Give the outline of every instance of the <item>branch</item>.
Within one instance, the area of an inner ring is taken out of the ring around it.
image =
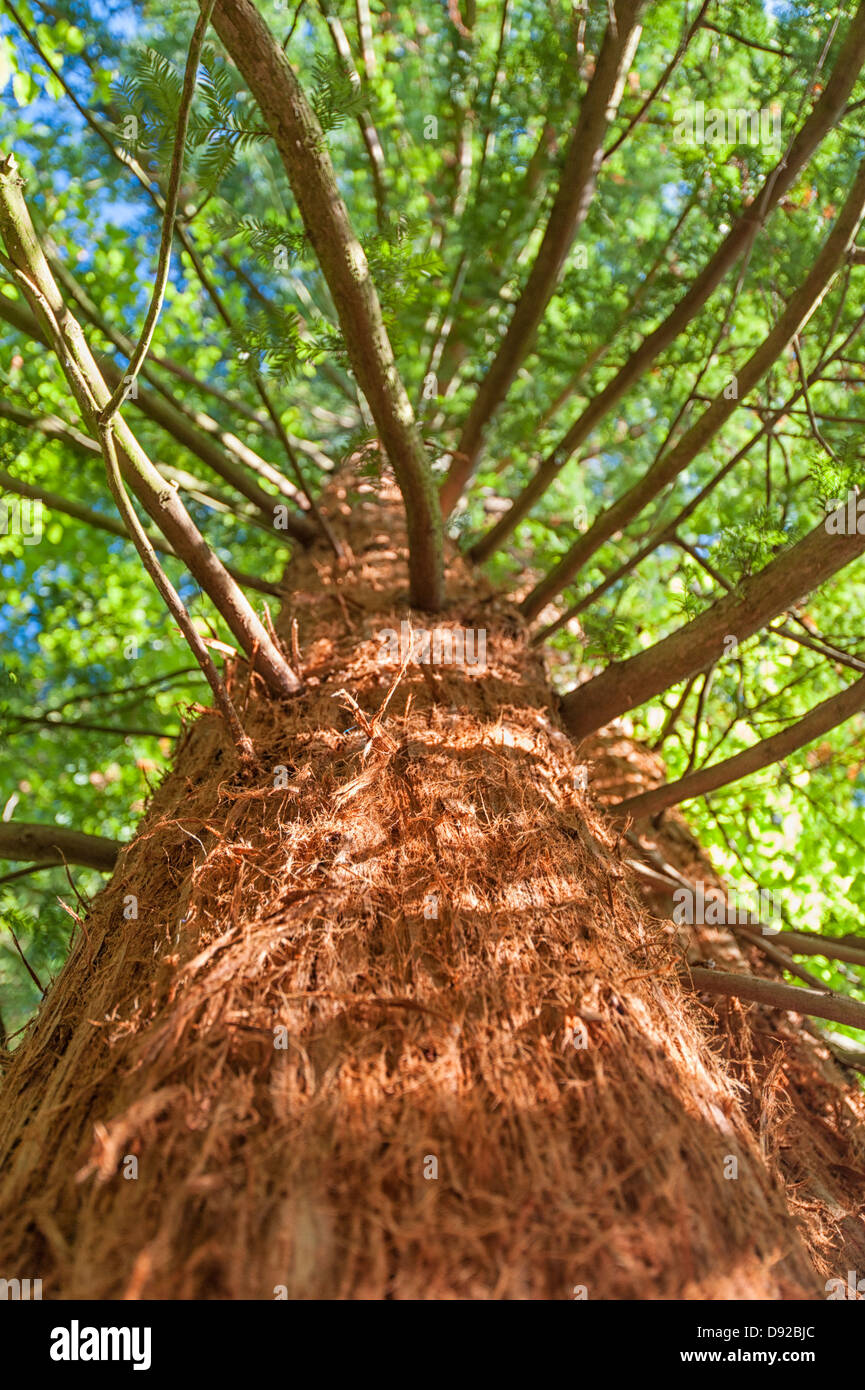
[[[694,496],[669,523],[662,523],[630,559],[606,575],[599,585],[536,633],[533,642],[539,644],[599,599],[608,589],[635,569],[644,559],[661,545],[672,540],[681,526],[739,463],[743,460],[764,435],[774,435],[774,426],[803,394],[804,382],[782,404],[761,415],[761,426],[751,437]],[[865,312],[859,317],[841,343],[830,355],[823,358],[807,377],[807,385],[813,384],[829,364],[840,358],[865,325]]]
[[[481,127],[481,152],[477,170],[473,175],[467,170],[473,190],[467,185],[452,212],[451,222],[463,233],[467,209],[475,206],[482,196],[483,176],[494,133],[493,115],[497,102],[498,83],[504,79],[503,56],[509,25],[510,0],[502,0],[498,43],[492,76],[488,88]],[[430,374],[437,375],[442,358],[453,332],[457,309],[469,267],[469,247],[464,244],[451,277],[445,305],[440,314],[433,309],[425,324],[424,336],[430,338],[430,346],[422,379],[425,383]],[[449,227],[444,219],[435,222],[430,244],[441,254]],[[463,134],[465,119],[460,121],[461,141],[470,162],[471,139],[466,140]],[[459,167],[462,174],[465,160],[460,158]],[[443,389],[447,390],[447,383],[442,383]]]
[[[368,156],[374,191],[377,225],[380,232],[384,232],[388,224],[385,184],[385,161],[380,139],[369,110],[365,108],[357,113],[356,120]],[[331,12],[326,0],[319,0],[319,8],[328,27],[335,51],[349,73],[352,83],[360,90],[361,80],[356,68],[346,33],[339,17]]]
[[[51,413],[39,415],[30,412],[7,401],[0,400],[0,418],[5,418],[30,431],[35,431],[50,439],[62,441],[77,452],[92,455],[99,453],[98,447],[93,440],[83,433]]]
[[[167,354],[151,351],[148,360],[142,369],[142,375],[158,390],[163,389],[151,368],[157,366],[200,393],[211,396],[232,412],[241,414],[266,433],[273,433],[271,423],[245,401],[231,396],[213,382],[202,380],[186,366]],[[81,309],[85,317],[93,326],[98,328],[118,350],[129,356],[134,352],[134,342],[105,319],[94,300],[67,268],[56,245],[47,235],[43,241],[47,259],[62,288],[69,293]]]
[[[253,380],[257,394],[267,413],[268,420],[280,444],[320,530],[338,558],[343,556],[344,550],[317,504],[304,476],[288,435],[260,372],[256,369],[253,373]],[[235,336],[234,321],[192,242],[186,237],[184,246],[201,283],[229,332]],[[275,476],[270,476],[269,481],[276,481]],[[276,474],[276,470],[269,470],[271,474]]]
[[[823,956],[830,960],[835,959],[852,963],[865,968],[865,937],[853,934],[840,938],[825,937],[818,933],[787,930],[778,934],[777,940],[790,952],[800,955]]]
[[[118,735],[120,737],[138,737],[158,739],[173,739],[179,736],[176,731],[149,729],[135,726],[119,727],[83,721],[52,719],[45,716],[28,716],[11,713],[7,717],[9,721],[18,725],[25,725],[49,728],[69,729]],[[20,731],[16,729],[12,733]]]
[[[724,656],[723,637],[733,633],[741,644],[769,621],[790,608],[865,551],[865,534],[829,534],[827,530],[828,517],[797,543],[689,623],[624,662],[611,664],[604,672],[565,695],[561,711],[571,737],[580,739]],[[831,515],[844,518],[842,508]]]
[[[367,81],[377,73],[377,61],[373,42],[371,17],[369,5],[369,0],[356,0],[356,15],[359,41],[364,71]]]
[[[172,683],[189,675],[201,676],[198,666],[188,666],[163,673],[144,682],[133,684],[124,684],[118,687],[89,690],[67,697],[59,703],[44,711],[46,716],[59,713],[71,705],[80,704],[87,704],[104,699],[112,699],[120,695],[126,699],[131,695],[135,696],[156,686]]]
[[[17,870],[1,875],[0,876],[0,886],[34,874],[48,870],[56,866],[50,863],[45,864],[31,864]]]
[[[865,1028],[865,1004],[811,988],[793,986],[757,977],[694,966],[687,968],[695,990],[745,999],[774,1008],[826,1019],[859,1029]]]
[[[69,499],[36,485],[27,484],[0,468],[0,487],[13,494],[41,501],[46,506],[94,528],[121,539],[129,540],[128,533],[122,524],[113,517],[97,512]],[[227,571],[239,586],[277,597],[283,597],[283,591],[280,587],[231,566],[226,566]],[[176,558],[177,553],[166,540],[149,535],[150,542],[157,551]]]
[[[63,827],[35,823],[9,822],[0,824],[0,859],[26,861],[35,864],[51,864],[68,863],[105,871],[113,870],[123,844],[105,837],[91,835]]]
[[[205,439],[205,452],[195,444],[195,434],[184,426],[179,410],[192,414],[170,397],[165,389],[154,383],[168,398],[170,413],[167,418],[163,409],[146,394],[141,394],[140,407],[228,481],[233,481],[240,491],[272,518],[272,506],[266,493],[250,484],[228,459],[223,460]],[[81,102],[9,0],[6,7],[24,37],[61,86],[89,127],[98,135],[114,158],[132,173],[160,213],[165,213],[166,204],[157,187],[136,160],[116,144],[112,136]],[[227,453],[238,457],[241,463],[269,479],[284,496],[295,498],[295,490],[281,474],[230,433],[221,433],[221,441]],[[91,300],[77,285],[70,273],[62,266],[56,272],[87,314],[120,349],[134,354],[134,346],[102,320]],[[201,263],[186,229],[176,217],[171,217],[172,227],[188,254],[206,292],[214,299],[213,283],[203,273]],[[306,545],[314,538],[315,530],[304,517],[286,516],[283,530]],[[210,391],[221,399],[227,399],[218,389],[200,382],[186,369],[168,359],[158,359],[164,367],[201,390]],[[103,375],[116,392],[120,390],[125,378],[112,361],[99,361]],[[323,459],[313,444],[298,440],[290,442],[318,459]],[[216,421],[200,415],[195,421],[204,428],[220,434]],[[228,401],[231,407],[256,418],[243,403]],[[152,375],[145,370],[144,374],[153,382]],[[223,257],[233,272],[231,262]],[[179,418],[181,433],[176,429]]]
[[[442,509],[446,515],[453,509],[476,465],[487,426],[502,403],[531,345],[557,284],[571,245],[589,210],[603,156],[603,139],[617,110],[642,29],[638,22],[644,0],[618,0],[606,31],[594,76],[586,93],[564,161],[560,182],[540,247],[505,334],[478,391],[465,422],[448,476],[441,490]]]
[[[703,0],[700,10],[691,24],[684,29],[676,51],[635,115],[631,118],[623,131],[603,155],[603,162],[607,161],[627,139],[635,128],[643,122],[650,108],[668,82],[673,73],[680,63],[692,40],[703,24],[703,20],[712,0]]]
[[[833,646],[817,635],[816,638],[809,635],[807,628],[801,633],[793,632],[786,624],[767,629],[773,634],[813,651],[827,661],[842,665],[860,672],[865,671],[865,661],[838,648]],[[797,623],[802,621],[793,615]]]
[[[764,44],[746,37],[734,31],[720,28],[712,23],[705,21],[703,27],[721,36],[729,38],[733,41],[753,49],[789,59],[794,59],[795,55],[788,50]]]
[[[658,356],[687,328],[738,260],[744,255],[769,216],[795,182],[827,134],[834,128],[865,60],[865,0],[861,0],[824,89],[799,132],[765,180],[755,198],[735,222],[727,236],[669,315],[640,344],[605,387],[590,401],[577,420],[541,462],[535,474],[499,524],[499,542],[529,512],[576,451],[599,424],[655,362]]]
[[[546,427],[578,390],[582,382],[590,371],[604,360],[620,333],[629,327],[636,312],[643,302],[688,218],[698,203],[699,189],[696,189],[684,204],[679,216],[647,271],[641,273],[641,277],[624,310],[603,342],[597,344],[583,361],[579,368],[539,418],[538,429]],[[483,561],[498,548],[499,538],[504,538],[517,523],[508,511],[503,523],[497,523],[475,541],[468,551],[470,558],[478,562]]]
[[[679,779],[617,803],[615,809],[615,816],[631,816],[636,819],[652,816],[660,811],[728,785],[777,762],[837,727],[862,709],[865,704],[865,676],[838,694],[820,703],[805,716],[780,732],[715,765],[692,772]]]
[[[243,729],[221,677],[180,596],[167,577],[125,491],[115,441],[115,421],[126,392],[121,389],[101,407],[96,395],[96,375],[88,376],[83,362],[71,356],[63,363],[76,396],[92,423],[96,424],[111,491],[126,528],[145,569],[182,632],[210,686],[237,749],[241,764],[252,764],[254,757],[253,744]],[[172,191],[167,202],[158,275],[142,338],[123,384],[131,390],[153,337],[167,282],[173,229],[187,126],[199,56],[212,2],[196,26],[187,64],[171,177]],[[9,250],[23,252],[25,265],[36,277],[44,270],[53,285],[44,255],[40,258],[38,245],[21,196],[16,200],[11,188],[4,211],[9,215],[8,229],[3,231]],[[54,341],[64,342],[57,316],[43,290],[31,281],[32,290],[53,330]]]
[[[522,250],[537,228],[540,212],[547,193],[547,182],[541,177],[552,162],[551,152],[558,132],[552,122],[544,117],[540,136],[519,186],[515,191],[508,214],[500,224],[489,229],[489,238],[483,249],[484,260],[496,268],[496,295],[502,283],[506,283],[519,265]],[[469,270],[480,271],[481,265],[471,266],[467,247],[461,255],[452,280],[443,320],[439,327],[425,374],[432,370],[439,371],[439,390],[442,395],[449,396],[456,390],[467,359],[458,330],[462,323],[458,312]],[[482,198],[482,191],[476,190],[472,206]]]
[[[7,926],[18,954],[28,973],[44,997],[45,991],[38,976],[27,960],[22,949],[10,921],[7,921],[5,925]]]
[[[187,412],[143,387],[139,387],[135,406],[257,507],[269,528],[273,531],[273,509],[278,500],[247,476],[245,468],[251,469],[275,484],[285,496],[296,499],[297,492],[281,474],[235,436],[221,429],[217,422],[203,413]],[[35,342],[51,347],[50,341],[35,315],[24,305],[0,294],[0,318]],[[288,512],[282,534],[307,544],[315,537],[315,529],[305,516]],[[101,375],[111,388],[122,381],[122,372],[111,359],[97,354],[93,357]]]
[[[822,982],[791,960],[793,955],[811,955],[846,961],[865,967],[865,937],[853,935],[841,938],[826,938],[817,933],[790,930],[773,931],[771,944],[761,933],[768,930],[764,924],[753,922],[750,928],[736,920],[739,914],[738,907],[725,901],[725,925],[734,935],[741,936],[785,969],[823,990]],[[647,891],[655,898],[663,898],[671,921],[676,919],[668,910],[677,906],[676,889],[684,887],[694,896],[697,892],[697,885],[677,871],[630,832],[625,836],[641,853],[648,856],[657,867],[653,868],[643,861],[631,859],[626,861],[628,867],[645,881]]]
[[[599,515],[551,572],[534,588],[521,605],[524,615],[532,620],[567,584],[610,537],[630,523],[660,492],[692,463],[735,411],[739,399],[748,395],[799,333],[823,300],[836,274],[842,268],[865,211],[865,163],[863,159],[843,207],[828,238],[801,286],[791,297],[778,322],[736,375],[737,399],[727,399],[722,393],[669,452],[660,455],[636,484]]]
[[[194,625],[184,603],[164,572],[126,493],[120,469],[109,402],[97,422],[109,485],[118,509],[144,568],[177,623],[209,685],[235,745],[241,764],[251,765],[255,760],[252,741],[243,729],[236,711],[206,645]]]
[[[118,410],[134,389],[137,378],[150,349],[164,300],[170,269],[171,248],[173,240],[189,117],[195,90],[200,55],[215,0],[204,0],[193,33],[186,61],[166,196],[155,281],[140,338],[121,381],[99,415],[99,425],[110,425]]]
[[[121,416],[116,422],[120,468],[146,510],[220,612],[239,643],[274,695],[287,697],[297,694],[303,687],[246,598],[192,522],[175,490],[165,483]],[[109,401],[109,391],[78,324],[63,301],[35,233],[22,193],[13,155],[0,160],[0,231],[9,255],[2,261],[26,296],[62,368],[85,423],[96,434],[98,413]]]
[[[845,1035],[829,1032],[805,1021],[801,1027],[823,1045],[839,1063],[865,1075],[865,1046],[859,1045]]]
[[[443,600],[443,533],[435,483],[406,391],[399,374],[364,252],[354,232],[338,187],[323,132],[290,64],[250,0],[217,0],[213,25],[245,79],[276,142],[307,233],[320,264],[335,305],[355,377],[368,402],[383,447],[391,463],[404,500],[408,529],[411,601],[420,608],[436,610]]]

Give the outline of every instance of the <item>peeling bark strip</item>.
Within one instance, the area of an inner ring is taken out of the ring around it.
[[[0,859],[50,864],[65,863],[107,871],[114,868],[120,852],[124,847],[121,843],[105,837],[91,835],[63,827],[33,823],[10,823],[0,823]]]
[[[865,707],[865,676],[841,692],[820,703],[805,716],[780,732],[721,762],[616,804],[615,814],[642,818],[725,786],[777,762],[840,725]]]
[[[623,662],[612,663],[604,672],[568,693],[563,700],[562,717],[572,737],[580,739],[720,659],[724,653],[723,638],[732,633],[741,643],[853,560],[865,550],[865,534],[829,535],[823,521],[799,542],[691,622],[671,633],[668,637]]]
[[[465,423],[454,459],[441,493],[443,513],[448,514],[458,500],[479,458],[485,429],[505,397],[530,347],[555,289],[571,245],[588,212],[603,158],[603,140],[620,102],[625,80],[639,41],[641,28],[637,21],[645,0],[620,0],[610,11],[610,23],[603,41],[596,70],[584,98],[564,162],[560,183],[538,254],[495,357],[480,386]]]
[[[605,387],[596,395],[546,458],[508,511],[475,549],[474,558],[483,559],[497,548],[552,483],[559,472],[596,427],[693,320],[749,246],[768,217],[794,183],[820,145],[840,119],[858,75],[865,64],[865,0],[861,0],[826,85],[803,126],[774,169],[770,171],[754,201],[742,213],[720,246],[666,319],[646,337]]]
[[[659,493],[694,461],[780,357],[816,311],[846,259],[865,212],[865,164],[864,160],[837,220],[804,282],[792,296],[776,325],[736,375],[738,386],[736,398],[728,399],[723,395],[714,401],[675,446],[655,460],[638,482],[605,510],[523,602],[522,609],[526,617],[533,620],[550,600],[560,592],[608,539],[631,522]]]
[[[162,478],[121,416],[114,422],[121,475],[228,624],[231,631],[273,694],[286,697],[297,694],[303,688],[243,593],[199,532],[174,489]],[[0,159],[0,235],[7,249],[10,266],[60,364],[88,429],[96,434],[98,413],[110,400],[110,392],[91,353],[82,330],[64,302],[39,243],[22,194],[23,185],[12,155]]]
[[[408,525],[411,602],[430,611],[443,606],[443,543],[441,517],[436,488],[406,390],[400,378],[364,252],[355,234],[339,191],[323,132],[285,55],[250,0],[218,0],[213,15],[213,25],[247,83],[275,140],[308,234],[334,301],[354,374],[366,399],[403,496]]]

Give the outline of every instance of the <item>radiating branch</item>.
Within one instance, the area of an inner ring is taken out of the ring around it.
[[[366,398],[383,447],[392,466],[404,500],[408,530],[411,600],[417,607],[436,610],[443,600],[443,529],[434,478],[394,356],[365,254],[355,233],[339,190],[322,129],[287,58],[250,0],[217,0],[213,15],[214,26],[245,79],[276,142],[307,233],[332,296],[356,380]]]

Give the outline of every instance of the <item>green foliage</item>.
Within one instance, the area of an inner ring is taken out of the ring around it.
[[[609,12],[590,5],[584,29],[572,4],[511,4],[503,43],[499,6],[480,6],[469,38],[438,0],[399,0],[375,16],[376,71],[361,64],[353,3],[330,6],[341,17],[362,83],[333,51],[331,30],[315,5],[284,16],[266,12],[317,113],[434,466],[448,455],[530,270]],[[779,7],[743,0],[712,10],[721,33],[702,28],[642,122],[609,154],[665,70],[692,15],[676,0],[646,6],[644,30],[587,218],[517,381],[491,426],[477,478],[448,529],[463,541],[485,531],[587,404],[681,297],[780,156],[771,144],[675,142],[675,113],[699,100],[716,107],[781,107],[782,150],[812,105],[817,65],[838,12],[801,0]],[[205,413],[276,467],[286,463],[262,413],[257,384],[268,384],[285,426],[336,461],[351,456],[361,476],[381,470],[380,452],[358,403],[334,306],[256,104],[215,40],[204,49],[189,127],[181,204],[189,235],[234,327],[229,329],[182,253],[176,252],[154,351],[171,357],[192,382],[151,363],[154,378],[184,411]],[[0,717],[8,750],[0,771],[0,812],[125,838],[169,759],[184,706],[205,696],[202,683],[130,547],[46,508],[40,545],[0,535]],[[703,610],[723,592],[760,568],[823,518],[825,502],[863,481],[865,348],[857,336],[808,390],[823,442],[815,438],[803,398],[781,413],[801,374],[788,352],[675,485],[599,550],[563,597],[567,604],[592,592],[709,487],[681,530],[699,561],[666,541],[606,589],[554,643],[554,665],[564,686],[596,664],[642,649]],[[595,432],[489,566],[494,577],[518,586],[554,565],[588,522],[642,478],[668,440],[690,426],[764,338],[821,247],[861,156],[862,75],[843,118],[720,290]],[[35,214],[109,326],[135,337],[148,301],[160,224],[153,205],[86,123],[7,17],[0,17],[0,92]],[[865,908],[865,759],[861,721],[769,772],[686,808],[697,833],[732,879],[777,889],[793,924],[850,931]],[[110,0],[84,21],[82,4],[59,0],[44,23],[23,3],[44,52],[83,103],[164,187],[195,6],[155,0],[139,12]],[[798,718],[851,677],[850,669],[775,630],[752,639],[718,662],[695,732],[698,683],[661,750],[671,775],[733,753]],[[0,466],[16,475],[113,517],[101,463],[0,415]],[[5,891],[17,937],[44,983],[63,961],[72,922],[56,899],[73,895],[62,869],[18,879]],[[11,406],[78,424],[52,358],[0,321],[0,388]],[[865,659],[865,590],[861,563],[803,600],[785,626]],[[275,581],[287,555],[277,538],[239,517],[188,498],[194,518],[223,559]],[[799,335],[806,373],[857,327],[865,269],[849,266]],[[21,1026],[38,994],[0,922],[0,1008],[7,1028]],[[197,473],[199,462],[141,413],[130,417],[150,455],[171,467]],[[656,740],[681,688],[630,716],[637,734]],[[369,117],[382,144],[384,217],[358,119]],[[769,414],[777,414],[769,445],[762,438],[724,479],[719,472]],[[199,623],[214,617],[178,564],[166,563]],[[100,875],[72,871],[81,892],[97,891]],[[103,329],[86,325],[95,347],[114,352]],[[850,982],[828,963],[821,977],[843,989]],[[53,727],[58,717],[118,731]],[[202,464],[202,485],[219,486]]]
[[[752,519],[724,529],[716,546],[713,557],[722,569],[728,569],[737,580],[743,580],[755,572],[765,567],[786,544],[788,540],[786,532],[774,525],[775,515],[770,509],[762,507],[757,510]]]
[[[625,620],[600,613],[587,616],[583,624],[586,639],[584,651],[587,658],[595,660],[602,658],[611,661],[619,660],[627,654],[632,642],[632,628]]]
[[[311,254],[308,239],[304,231],[293,231],[283,223],[272,219],[246,217],[241,219],[229,230],[240,232],[249,248],[268,266],[287,269]]]
[[[340,128],[351,117],[359,115],[363,111],[364,99],[360,85],[344,61],[338,56],[315,54],[312,61],[310,103],[325,135]]]
[[[845,499],[849,490],[862,474],[862,466],[859,443],[855,440],[846,440],[843,445],[841,452],[833,458],[820,451],[816,451],[809,470],[809,475],[821,507],[825,509],[828,503]]]
[[[233,167],[242,151],[269,138],[265,127],[247,125],[239,108],[236,72],[210,47],[203,51],[197,90],[200,100],[190,114],[185,152],[193,166],[202,191],[206,194],[213,194]],[[125,120],[120,126],[120,137],[131,154],[152,154],[161,165],[166,165],[171,156],[183,84],[183,71],[157,50],[147,47],[135,57],[131,71],[125,74],[117,85],[117,96],[134,118],[128,134]]]

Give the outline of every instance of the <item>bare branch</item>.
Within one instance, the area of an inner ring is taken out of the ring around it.
[[[533,619],[610,537],[625,526],[697,457],[734,412],[738,399],[748,395],[814,314],[844,262],[865,211],[865,163],[864,159],[833,229],[805,279],[791,297],[781,317],[760,346],[736,374],[737,392],[735,399],[722,393],[669,452],[660,455],[637,483],[599,515],[557,565],[526,597],[521,608],[527,618]]]
[[[113,517],[93,510],[79,503],[36,485],[28,484],[10,474],[5,470],[0,469],[0,487],[13,494],[42,501],[49,509],[57,511],[96,529],[125,540],[129,540],[128,533],[122,524]],[[279,597],[283,596],[283,590],[278,586],[232,566],[226,566],[227,571],[240,587]],[[176,557],[176,552],[166,540],[149,535],[148,539],[155,550]]]
[[[378,230],[384,231],[388,224],[385,182],[385,162],[380,138],[368,109],[364,109],[357,114],[356,121],[368,156],[375,198]],[[325,0],[318,0],[321,13],[328,27],[335,50],[357,87],[361,88],[361,80],[356,68],[348,39],[341,21],[337,15],[333,14]]]
[[[621,146],[628,138],[636,127],[644,121],[652,105],[663,90],[684,56],[692,40],[703,24],[704,17],[712,0],[704,0],[693,22],[685,27],[675,53],[636,113],[628,122],[625,128],[604,154],[603,162],[607,161]]]
[[[775,763],[837,727],[862,709],[865,704],[865,676],[841,692],[820,703],[805,716],[780,732],[717,764],[687,773],[684,777],[618,803],[615,807],[615,816],[630,816],[636,819],[652,816],[669,807],[716,790]]]
[[[144,391],[139,392],[135,404],[222,476],[270,516],[272,505],[267,494],[247,481],[228,456],[236,457],[245,466],[267,478],[285,496],[295,498],[295,490],[280,473],[232,434],[220,431],[216,422],[203,415],[196,415],[167,394],[145,367],[143,373],[167,397],[167,407]],[[114,158],[130,171],[160,213],[164,215],[166,204],[156,185],[137,161],[115,142],[111,134],[78,99],[66,80],[41,45],[38,38],[21,19],[10,0],[7,8],[19,30],[58,82],[90,128],[98,135]],[[55,271],[86,313],[121,350],[134,353],[134,345],[104,321],[66,268],[61,265]],[[209,297],[214,298],[213,282],[203,272],[202,264],[187,230],[179,219],[172,218],[173,227]],[[288,515],[283,531],[308,545],[316,531],[305,518]],[[223,392],[199,381],[185,369],[169,360],[159,358],[160,364],[200,390],[209,391],[224,400]],[[125,375],[111,360],[97,358],[103,375],[115,392],[121,389]],[[197,427],[219,435],[224,453],[185,424],[182,418],[184,413],[192,419]],[[291,444],[323,462],[328,462],[309,441],[291,440]],[[231,407],[249,415],[248,406],[230,400]],[[235,269],[227,257],[223,257],[232,273]],[[6,312],[3,316],[14,323]]]
[[[625,661],[613,665],[563,698],[562,711],[568,732],[578,740],[622,714],[652,698],[724,656],[724,636],[734,634],[740,643],[761,629],[768,621],[794,606],[804,594],[811,592],[865,551],[865,534],[834,534],[827,532],[828,517],[796,544],[697,617],[662,640]],[[842,508],[832,516],[841,516]]]
[[[59,826],[11,821],[0,823],[0,859],[41,864],[67,863],[107,871],[113,870],[123,845],[109,838],[91,835]]]
[[[865,1004],[827,992],[782,983],[758,977],[694,966],[689,966],[689,974],[695,990],[744,999],[774,1008],[826,1019],[856,1028],[865,1028]]]
[[[639,16],[643,0],[620,0],[613,11],[593,75],[565,156],[560,184],[537,255],[494,360],[487,371],[464,424],[452,465],[441,491],[442,508],[445,515],[453,509],[478,461],[486,428],[505,397],[532,342],[556,286],[571,245],[588,212],[603,156],[603,140],[618,105],[640,35]]]
[[[323,132],[292,68],[250,0],[217,0],[213,18],[217,32],[246,80],[275,139],[306,229],[333,298],[355,377],[368,402],[382,444],[394,470],[404,500],[408,526],[411,599],[419,608],[438,609],[443,599],[443,532],[435,483],[404,385],[400,377],[364,252],[354,232],[338,188]]]
[[[236,711],[207,648],[191,619],[184,603],[159,564],[156,554],[127,496],[120,470],[113,430],[113,419],[106,406],[105,416],[97,421],[110,489],[121,516],[147,573],[178,625],[211,688],[218,707],[232,736],[241,763],[252,764],[254,760],[253,743],[243,729]]]
[[[35,726],[45,728],[67,729],[115,735],[122,737],[136,737],[158,739],[166,738],[171,739],[178,737],[177,731],[148,729],[136,726],[126,726],[122,727],[100,724],[87,721],[54,719],[43,716],[13,715],[8,716],[9,721],[17,726]],[[17,728],[11,732],[19,732]]]
[[[607,590],[633,570],[662,544],[673,539],[681,526],[746,456],[764,435],[771,435],[778,420],[789,413],[795,402],[801,398],[806,383],[802,382],[783,404],[772,408],[770,412],[761,412],[761,426],[750,438],[685,505],[672,521],[661,525],[629,560],[610,572],[599,585],[538,632],[533,640],[538,643],[544,640],[599,599]],[[807,378],[807,385],[814,384],[828,365],[842,357],[847,348],[865,325],[865,312],[859,317],[841,343],[830,355],[824,356]]]
[[[279,487],[282,494],[296,500],[297,492],[281,474],[235,436],[221,428],[215,420],[202,413],[187,412],[143,387],[139,387],[135,406],[256,506],[269,529],[273,529],[274,508],[279,500],[265,491],[249,477],[245,470],[250,468]],[[25,306],[0,294],[0,318],[34,341],[50,346],[49,339],[32,311]],[[287,511],[282,530],[273,532],[277,539],[296,539],[307,545],[316,535],[315,529],[306,516]],[[101,375],[111,388],[122,380],[122,372],[110,358],[95,354],[94,359]]]
[[[157,269],[150,302],[139,341],[120,383],[99,415],[99,425],[109,425],[120,407],[132,392],[142,366],[148,354],[162,308],[170,270],[170,260],[182,173],[184,152],[190,112],[195,90],[199,60],[215,0],[204,0],[192,36],[186,62],[164,210]]]
[[[281,445],[301,491],[306,498],[318,526],[337,557],[343,556],[343,548],[317,504],[307,483],[278,411],[259,371],[255,370],[253,374],[255,389],[264,407],[273,430]],[[232,334],[236,332],[234,322],[223,300],[192,243],[187,239],[185,248],[201,283],[223,322]]]
[[[193,523],[175,490],[165,483],[121,416],[115,422],[120,468],[144,507],[213,602],[246,653],[273,693],[285,697],[296,695],[303,687],[243,594]],[[22,184],[12,155],[0,160],[0,231],[9,255],[2,260],[29,302],[60,363],[85,423],[96,433],[98,413],[108,402],[110,393],[85,340],[83,332],[63,301],[37,238],[22,195]]]
[[[751,203],[742,213],[712,257],[664,321],[649,333],[604,388],[593,398],[557,444],[548,453],[497,528],[499,543],[539,500],[574,453],[662,353],[687,328],[755,238],[769,216],[790,189],[841,115],[857,75],[865,64],[865,0],[860,1],[830,75],[814,107]],[[816,80],[826,56],[825,48],[809,90]]]

